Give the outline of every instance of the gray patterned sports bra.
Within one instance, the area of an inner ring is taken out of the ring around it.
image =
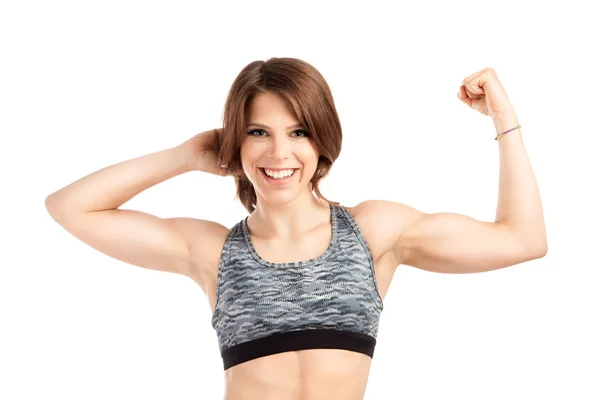
[[[247,217],[236,224],[230,231],[222,250],[217,277],[217,299],[211,323],[216,332],[225,370],[237,364],[268,355],[289,351],[320,348],[341,349],[363,353],[373,358],[380,316],[383,309],[383,302],[377,289],[372,254],[355,220],[344,208],[331,205],[332,238],[328,249],[321,255],[310,260],[287,263],[271,263],[261,258],[252,246],[247,224]]]

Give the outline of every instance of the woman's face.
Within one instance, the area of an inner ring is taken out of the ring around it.
[[[312,186],[307,187],[316,170],[319,154],[309,132],[303,129],[292,110],[280,95],[270,92],[257,94],[249,106],[245,138],[241,147],[242,169],[253,185],[258,197],[266,198],[269,203],[287,203],[304,190],[312,191]],[[265,175],[265,168],[279,170],[294,170],[293,175],[283,180],[273,181]]]

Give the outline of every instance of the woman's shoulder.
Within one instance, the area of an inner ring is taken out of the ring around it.
[[[365,200],[354,206],[347,209],[348,214],[354,219],[366,241],[372,253],[375,260],[378,259],[394,247],[394,245],[399,238],[402,228],[402,222],[401,214],[402,204],[383,200]]]

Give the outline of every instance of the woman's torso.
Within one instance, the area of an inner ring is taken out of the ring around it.
[[[225,400],[282,399],[293,399],[298,400],[311,399],[362,399],[365,391],[372,358],[362,353],[338,349],[309,349],[269,355],[238,364],[225,371]],[[286,243],[281,241],[267,243],[254,236],[251,237],[252,245],[261,258],[274,263],[313,259],[319,257],[328,249],[332,236],[332,228],[330,224],[323,224],[312,233]],[[397,265],[374,222],[366,213],[354,208],[348,211],[358,226],[372,254],[377,288],[382,300],[385,297]],[[222,249],[229,233],[220,229],[217,241],[221,246],[210,246],[211,255],[207,258],[213,261],[205,266],[203,277],[204,289],[213,315],[217,299],[218,268]],[[206,242],[202,249],[207,250]]]

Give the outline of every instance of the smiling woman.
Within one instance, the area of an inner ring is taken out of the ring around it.
[[[142,267],[190,276],[205,292],[212,312],[211,324],[216,333],[226,381],[226,400],[275,398],[340,400],[363,398],[376,345],[384,299],[397,266],[403,264],[433,272],[466,273],[490,271],[545,256],[547,249],[539,192],[518,131],[518,121],[494,72],[488,69],[469,76],[460,90],[459,100],[491,116],[502,138],[498,142],[501,153],[500,192],[496,222],[484,222],[454,213],[427,214],[400,203],[371,199],[347,208],[324,198],[317,187],[340,154],[342,139],[341,126],[328,85],[316,68],[296,58],[276,58],[249,63],[235,79],[225,103],[223,128],[202,132],[179,146],[112,165],[80,179],[46,198],[46,207],[56,221],[87,244],[112,257]],[[160,218],[134,210],[117,209],[137,193],[191,169],[235,178],[237,195],[250,215],[228,228],[216,222],[189,218]]]

